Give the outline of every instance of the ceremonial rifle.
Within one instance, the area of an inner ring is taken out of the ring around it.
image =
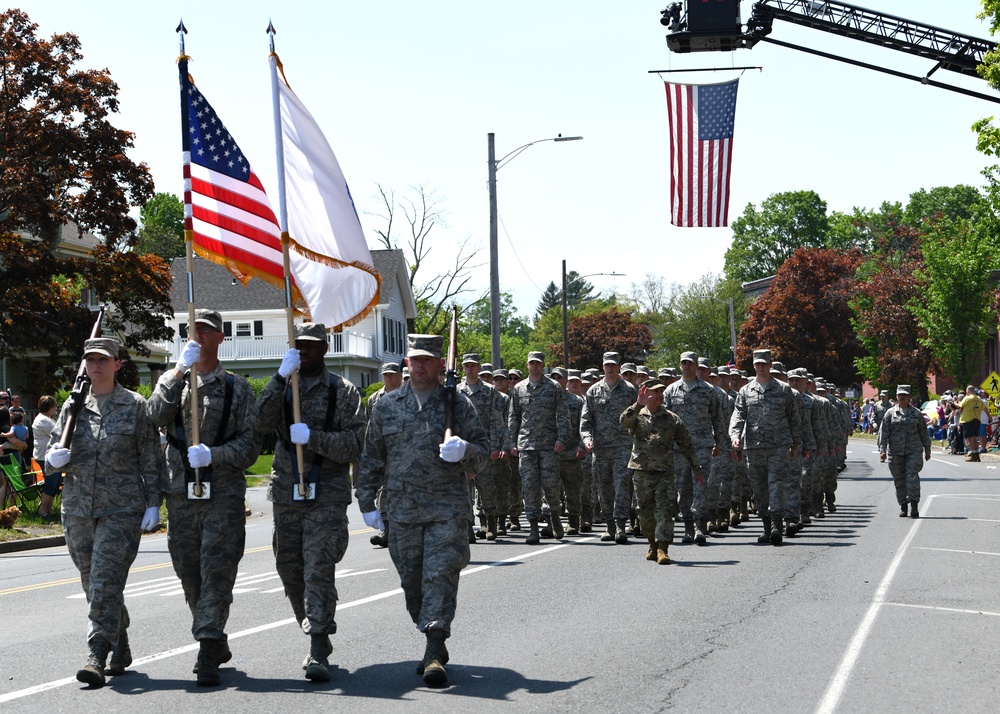
[[[453,434],[455,422],[455,412],[457,397],[457,327],[458,307],[454,305],[449,334],[449,345],[446,364],[445,386],[446,390],[445,399],[445,440],[449,439]]]
[[[67,418],[59,444],[61,448],[70,448],[77,416],[84,403],[90,388],[90,379],[86,371],[86,355],[81,360],[69,399],[70,404]],[[90,339],[94,339],[100,336],[105,307],[101,306],[90,334]]]

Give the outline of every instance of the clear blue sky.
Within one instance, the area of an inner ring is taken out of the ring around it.
[[[107,67],[121,87],[122,112],[115,122],[137,134],[133,158],[149,164],[158,191],[182,192],[175,25],[184,16],[191,74],[240,144],[273,197],[276,193],[266,29],[269,18],[277,29],[276,46],[292,86],[319,121],[338,156],[361,212],[377,210],[376,182],[403,192],[412,184],[427,184],[442,200],[449,226],[438,231],[433,253],[445,263],[451,247],[468,236],[482,251],[476,285],[485,292],[488,280],[487,132],[496,133],[498,157],[524,143],[561,134],[585,136],[584,142],[535,145],[498,173],[501,287],[513,293],[520,314],[532,315],[542,288],[560,276],[560,260],[579,273],[620,272],[627,278],[592,278],[598,289],[625,291],[648,272],[682,284],[721,269],[732,235],[728,229],[680,229],[669,226],[666,106],[662,81],[648,70],[762,64],[764,72],[748,72],[741,83],[737,111],[730,218],[775,192],[813,188],[835,210],[877,206],[884,200],[903,201],[915,190],[959,183],[982,185],[980,170],[991,162],[975,151],[974,120],[997,113],[998,105],[762,43],[750,52],[677,55],[668,53],[658,15],[666,0],[503,0],[431,0],[179,2],[28,0],[19,4],[39,26],[41,36],[71,30],[82,40],[85,67]],[[976,0],[865,0],[864,7],[987,38]],[[932,64],[900,53],[776,22],[773,37],[918,74],[925,74]],[[988,92],[986,83],[939,71],[937,78]],[[734,73],[671,75],[679,81],[722,81]],[[372,247],[377,219],[361,216]],[[743,0],[743,18],[749,16],[751,0]]]

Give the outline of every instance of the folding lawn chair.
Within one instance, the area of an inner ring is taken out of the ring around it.
[[[0,476],[5,482],[0,490],[3,494],[3,500],[0,507],[5,508],[9,505],[15,505],[25,513],[37,514],[40,504],[40,496],[45,479],[26,486],[19,461],[13,454],[5,453],[0,458],[0,468],[2,472]]]

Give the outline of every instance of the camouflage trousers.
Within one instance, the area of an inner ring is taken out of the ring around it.
[[[520,473],[519,457],[509,457],[505,461],[500,463],[506,463],[509,469],[508,474],[507,511],[511,516],[519,516],[523,511],[523,498],[522,481]]]
[[[595,448],[593,452],[593,478],[597,485],[601,512],[603,520],[620,519],[629,519],[632,502],[632,485],[628,467],[631,454],[631,445],[621,445],[623,446]]]
[[[733,490],[735,478],[735,458],[730,458],[731,450],[723,451],[718,457],[712,457],[708,488],[708,494],[715,497],[714,501],[709,497],[707,507],[709,511],[709,519],[714,518],[717,510],[724,508],[728,511],[730,504],[733,499]]]
[[[560,478],[565,498],[565,505],[568,515],[577,516],[583,514],[582,495],[583,477],[582,460],[578,459],[560,461]]]
[[[482,512],[488,515],[494,515],[505,514],[508,510],[507,503],[509,499],[510,486],[509,481],[509,466],[506,460],[488,461],[486,465],[475,477],[474,484],[478,492]]]
[[[136,556],[140,542],[142,513],[115,513],[98,519],[63,514],[62,520],[67,547],[71,558],[80,573],[80,580],[89,606],[88,615],[89,619],[88,642],[99,636],[115,646],[120,629],[128,628],[129,620],[123,593],[129,570]]]
[[[711,475],[706,479],[701,487],[695,482],[693,472],[690,465],[684,457],[675,451],[674,456],[675,477],[679,499],[679,505],[680,513],[684,520],[689,520],[692,516],[696,519],[707,519],[709,515],[708,493],[711,485]],[[711,464],[713,447],[695,447],[699,463],[704,464]]]
[[[800,450],[795,458],[790,458],[785,480],[785,500],[784,515],[786,519],[798,520],[801,512],[801,481],[804,463],[804,458]]]
[[[733,461],[734,478],[733,483],[732,503],[736,505],[752,499],[752,486],[749,479],[747,464],[745,458]]]
[[[457,595],[460,573],[470,560],[468,536],[469,521],[462,519],[422,524],[394,523],[389,531],[389,553],[400,577],[407,610],[420,631],[439,629],[449,636],[457,605]]]
[[[560,454],[548,449],[520,451],[518,458],[522,484],[525,516],[530,520],[542,519],[542,499],[543,493],[551,513],[558,514],[561,510]]]
[[[904,505],[908,502],[918,503],[920,498],[920,484],[919,473],[924,466],[923,451],[919,451],[896,456],[890,453],[887,458],[888,466],[893,479],[898,504]]]
[[[635,491],[638,503],[639,524],[645,537],[655,537],[656,541],[668,543],[673,542],[673,517],[677,501],[677,492],[673,472],[638,470],[634,470]]]
[[[823,458],[823,465],[821,471],[821,486],[823,494],[835,494],[837,487],[837,466],[839,462],[839,451],[835,451],[833,455],[828,455]],[[839,446],[834,448],[839,450]]]
[[[588,453],[581,462],[581,471],[582,475],[581,486],[581,496],[582,518],[584,522],[593,523],[595,507],[599,507],[599,500],[596,489],[596,483],[593,477],[592,454]]]
[[[188,500],[185,494],[167,494],[168,520],[168,547],[176,574],[181,581],[186,601],[193,615],[192,633],[195,640],[212,639],[225,639],[225,629],[233,597],[232,592],[238,571],[238,566],[245,549],[245,504],[242,495],[217,496],[205,501]]]
[[[770,514],[772,519],[783,519],[786,513],[786,487],[790,465],[790,454],[788,446],[774,448],[758,448],[745,450],[748,463],[749,476],[753,489],[754,502],[761,517]]]
[[[277,570],[296,619],[305,633],[311,635],[331,635],[337,632],[335,617],[338,595],[335,583],[335,567],[343,558],[348,546],[349,536],[346,503],[328,503],[302,502],[290,505],[273,503],[273,531],[272,544]]]
[[[818,497],[822,497],[822,490],[820,480],[820,462],[822,459],[811,454],[808,458],[804,458],[801,472],[800,487],[800,511],[808,511],[811,503]]]

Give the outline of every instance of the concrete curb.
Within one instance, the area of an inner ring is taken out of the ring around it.
[[[0,553],[7,553],[40,548],[64,546],[66,542],[63,535],[56,536],[43,536],[12,541],[0,542]]]

